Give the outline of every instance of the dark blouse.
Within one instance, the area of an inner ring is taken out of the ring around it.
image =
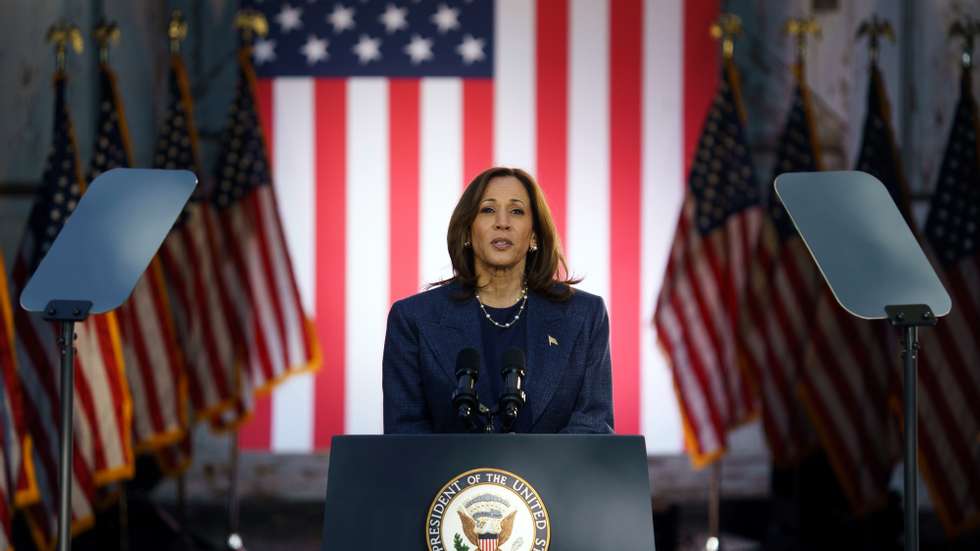
[[[513,347],[521,349],[527,357],[527,308],[515,324],[507,328],[501,328],[494,325],[486,318],[474,299],[474,307],[480,319],[482,349],[480,378],[487,381],[489,385],[480,385],[484,391],[489,391],[489,396],[479,392],[480,401],[489,408],[495,407],[504,390],[503,378],[501,373],[503,353]],[[505,308],[493,308],[485,305],[486,310],[495,321],[502,324],[510,322],[519,309],[521,300],[512,306]],[[514,427],[514,432],[528,432],[530,428],[529,408],[526,404],[520,413]],[[500,431],[500,422],[495,419],[495,427]],[[530,372],[531,366],[526,367]]]

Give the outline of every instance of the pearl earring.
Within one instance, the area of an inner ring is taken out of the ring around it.
[[[463,243],[464,248],[469,248],[471,245],[470,241],[468,240]]]

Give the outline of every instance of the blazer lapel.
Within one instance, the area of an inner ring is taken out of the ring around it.
[[[456,382],[455,369],[456,358],[461,348],[472,347],[481,350],[478,320],[473,313],[468,301],[457,301],[447,296],[444,314],[438,324],[429,323],[422,326],[421,330],[439,365],[452,382]]]
[[[529,295],[527,335],[527,366],[526,389],[532,416],[531,425],[535,424],[545,410],[553,396],[563,374],[563,369],[567,362],[577,331],[581,324],[581,318],[565,316],[563,307],[533,293]]]

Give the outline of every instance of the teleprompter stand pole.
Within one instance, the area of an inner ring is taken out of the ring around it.
[[[57,538],[59,551],[68,551],[71,546],[70,528],[71,524],[71,495],[73,419],[74,357],[75,323],[86,319],[93,303],[89,301],[74,301],[54,300],[49,302],[43,316],[45,320],[58,322],[60,326],[60,335],[58,342],[60,357],[60,389],[59,492]]]
[[[903,409],[905,441],[904,450],[904,491],[905,547],[906,551],[918,551],[918,544],[917,443],[917,376],[918,326],[935,326],[938,320],[927,305],[885,306],[889,322],[902,330],[904,389]]]

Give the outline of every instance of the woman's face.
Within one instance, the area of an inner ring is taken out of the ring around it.
[[[477,275],[487,275],[494,270],[518,268],[518,273],[523,273],[526,256],[535,238],[533,234],[533,215],[529,196],[521,182],[514,176],[500,176],[492,179],[487,185],[482,196],[477,215],[472,224],[470,239],[473,248]]]

